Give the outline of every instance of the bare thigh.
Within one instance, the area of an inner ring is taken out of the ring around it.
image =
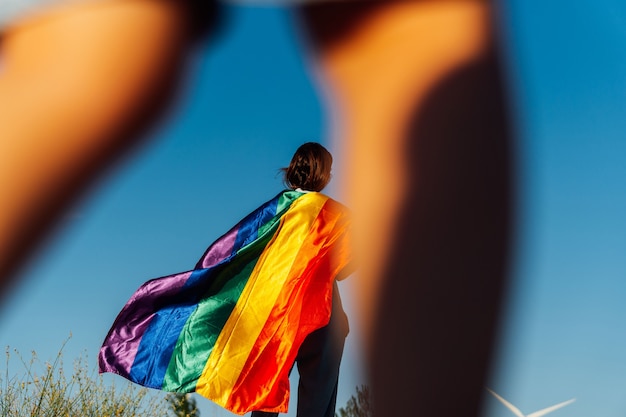
[[[4,290],[8,281],[69,202],[118,154],[129,147],[167,101],[181,65],[187,38],[185,33],[186,15],[181,2],[152,0],[101,0],[56,9],[20,24],[3,33],[1,38],[2,68],[0,72],[0,246],[0,290]]]

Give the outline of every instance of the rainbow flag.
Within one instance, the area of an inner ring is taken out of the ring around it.
[[[99,371],[112,372],[143,386],[174,392],[196,392],[234,413],[241,414],[255,410],[286,413],[289,401],[289,373],[301,343],[308,334],[329,323],[333,283],[340,272],[344,272],[350,261],[348,232],[349,220],[345,206],[320,193],[305,193],[289,190],[280,193],[247,216],[209,247],[193,270],[151,280],[143,284],[132,296],[117,317],[104,342],[99,354]]]

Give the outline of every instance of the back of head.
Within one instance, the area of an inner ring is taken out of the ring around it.
[[[308,142],[303,144],[296,150],[288,167],[282,169],[284,176],[284,182],[287,187],[294,189],[300,188],[304,190],[313,191],[321,191],[329,183],[331,178],[332,156],[328,150],[318,143],[312,142]]]

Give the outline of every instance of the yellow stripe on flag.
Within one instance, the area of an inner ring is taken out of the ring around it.
[[[285,284],[293,277],[299,276],[309,259],[301,259],[299,263],[295,263],[302,244],[308,235],[311,227],[328,198],[321,193],[308,193],[297,199],[283,217],[278,230],[261,255],[235,307],[218,338],[205,366],[202,374],[197,383],[196,390],[199,394],[211,399],[222,407],[226,404],[245,364],[248,357]]]

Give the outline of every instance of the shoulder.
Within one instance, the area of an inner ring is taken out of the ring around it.
[[[327,204],[334,209],[334,210],[343,212],[346,214],[350,214],[351,210],[344,204],[330,197],[323,194],[322,194],[327,200]]]
[[[343,217],[347,218],[351,216],[351,210],[347,206],[331,197],[325,194],[318,192],[311,192],[303,196],[304,200],[308,200],[309,203],[317,206],[321,209],[323,206],[323,211],[329,214],[336,216]]]

